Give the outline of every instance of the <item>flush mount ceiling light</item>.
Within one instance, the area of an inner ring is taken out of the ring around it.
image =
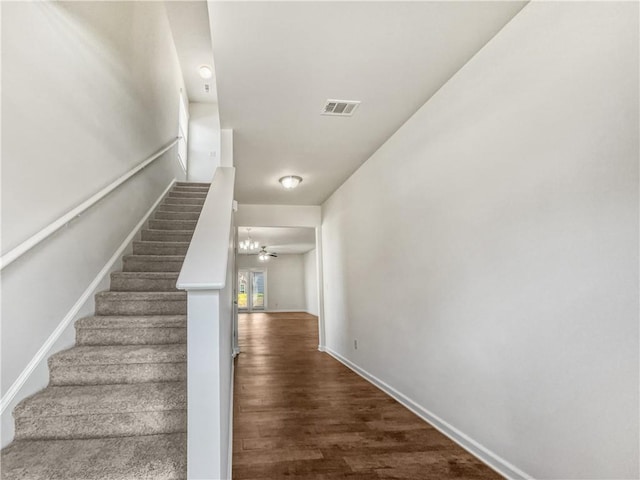
[[[213,74],[212,68],[207,65],[203,65],[199,67],[199,72],[200,76],[204,79],[208,79],[212,78]]]
[[[285,189],[292,189],[296,187],[302,182],[302,178],[299,176],[289,175],[283,177],[279,179],[279,181]]]

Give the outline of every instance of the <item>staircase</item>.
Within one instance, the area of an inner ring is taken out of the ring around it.
[[[186,473],[186,293],[175,289],[175,284],[206,195],[208,184],[178,183],[167,195],[141,235],[141,240],[133,242],[133,254],[123,257],[123,271],[112,273],[109,291],[98,293],[95,298],[95,316],[83,318],[76,322],[76,346],[49,358],[50,382],[48,387],[18,404],[13,413],[15,420],[15,441],[2,451],[0,477],[4,480],[30,479],[101,480],[184,479]]]

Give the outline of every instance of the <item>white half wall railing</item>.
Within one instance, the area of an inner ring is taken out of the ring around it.
[[[223,479],[229,477],[230,423],[231,408],[233,323],[232,312],[233,254],[234,233],[233,228],[233,204],[235,169],[231,167],[218,167],[216,171],[206,198],[177,282],[177,288],[187,291],[187,395],[188,402],[187,451],[187,478],[192,479]]]
[[[170,149],[178,142],[179,138],[176,137],[152,155],[132,169],[102,189],[73,209],[33,235],[5,254],[0,259],[0,271],[12,263],[24,254],[52,235],[63,227],[82,215],[87,210],[100,201],[113,191],[149,165],[159,158]]]

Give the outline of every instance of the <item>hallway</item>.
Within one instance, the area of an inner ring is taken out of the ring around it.
[[[328,355],[317,350],[318,340],[317,317],[304,313],[255,313],[239,315],[239,340],[241,351],[235,362],[233,480],[293,478],[318,479],[350,478],[371,479],[488,479],[501,478],[495,472],[381,391]]]

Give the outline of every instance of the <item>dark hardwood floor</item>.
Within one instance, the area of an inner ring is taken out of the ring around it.
[[[256,313],[239,315],[239,340],[242,353],[236,358],[235,371],[233,479],[338,479],[494,479],[502,477],[387,395],[326,354],[318,351],[317,318],[306,313],[289,313],[273,314]]]

